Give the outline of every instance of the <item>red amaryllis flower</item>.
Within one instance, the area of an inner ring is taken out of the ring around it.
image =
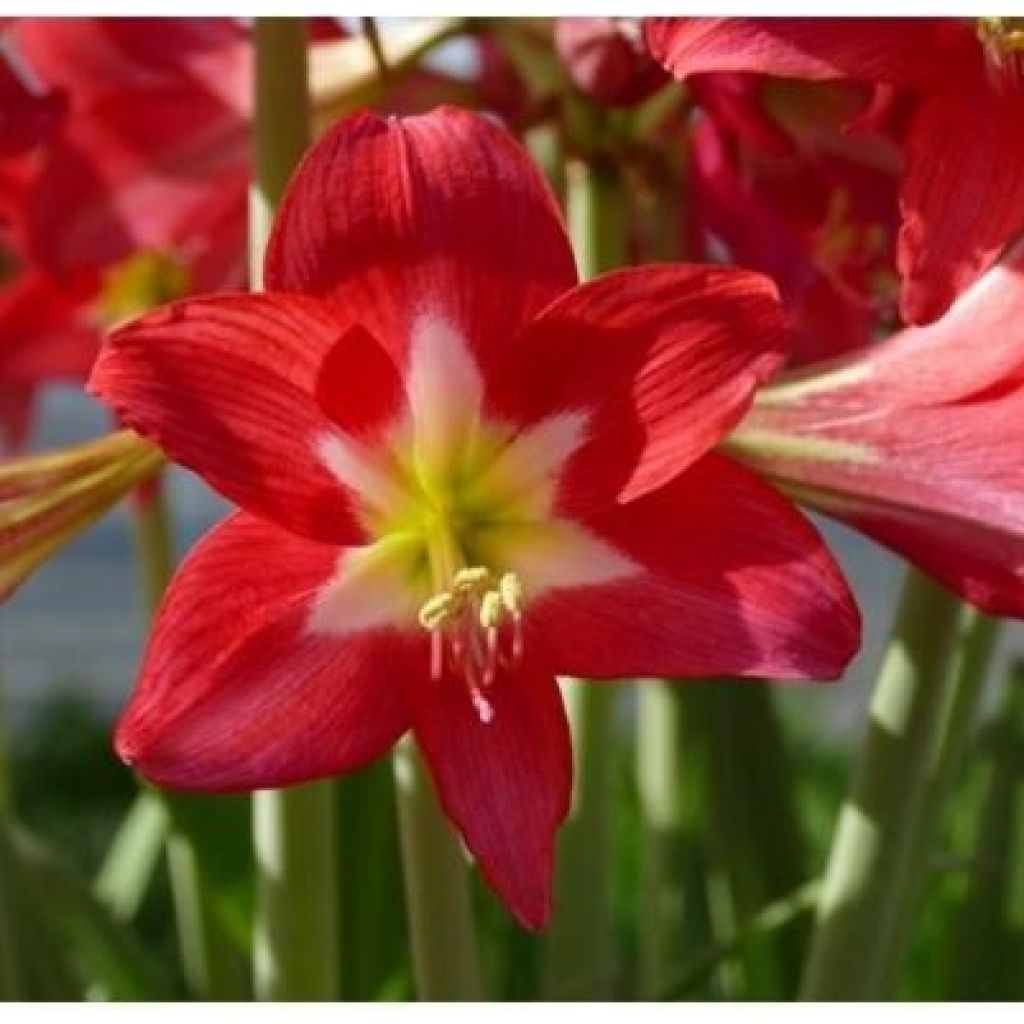
[[[1008,260],[991,269],[934,324],[905,330],[885,342],[818,370],[784,376],[761,392],[753,409],[727,444],[730,451],[764,472],[791,495],[857,527],[902,554],[983,609],[997,614],[1024,615],[1024,433],[1024,249],[1018,247]]]
[[[249,111],[251,107],[251,49],[246,29],[231,19],[149,18],[71,18],[67,19],[20,19],[11,34],[20,58],[42,84],[66,93],[69,108],[59,130],[38,156],[38,166],[24,197],[20,228],[27,259],[55,274],[113,265],[143,249],[175,256],[189,270],[194,289],[232,287],[244,283],[247,184],[249,164]]]
[[[795,332],[794,361],[808,362],[837,355],[873,341],[884,322],[895,316],[898,150],[879,139],[852,147],[840,129],[860,100],[852,86],[778,82],[760,75],[696,75],[692,90],[705,111],[690,132],[689,219],[704,241],[723,243],[735,263],[772,275],[793,318]]]
[[[523,922],[537,927],[549,916],[553,834],[568,809],[571,767],[569,739],[555,674],[595,678],[722,673],[824,677],[838,674],[858,643],[858,613],[831,557],[810,524],[754,474],[709,450],[744,412],[758,383],[776,367],[788,336],[773,287],[758,275],[721,268],[674,266],[621,270],[580,286],[559,212],[544,181],[509,134],[479,115],[445,109],[405,120],[359,115],[340,124],[311,151],[290,186],[267,251],[265,294],[181,301],[114,332],[98,361],[90,384],[130,423],[243,507],[198,544],[170,587],[151,636],[138,689],[116,732],[116,749],[151,779],[177,788],[263,788],[343,772],[380,754],[411,727],[427,757],[442,801],[493,886]]]
[[[904,319],[916,323],[933,320],[994,261],[1024,226],[1024,151],[1020,126],[1024,122],[1023,31],[1012,19],[983,19],[980,23],[950,19],[653,19],[646,23],[646,37],[653,54],[679,77],[715,71],[758,71],[778,76],[814,79],[852,78],[907,90],[915,100],[905,146],[905,168],[901,190],[902,225],[897,260],[904,280],[901,301]]]

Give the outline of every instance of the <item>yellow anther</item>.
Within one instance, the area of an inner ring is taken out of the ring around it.
[[[492,573],[485,567],[477,566],[460,569],[455,575],[453,583],[453,590],[458,593],[474,593],[484,589],[490,582]]]
[[[442,592],[431,597],[420,608],[418,617],[421,625],[426,629],[433,631],[438,629],[446,622],[460,615],[465,605],[464,599],[460,593]]]
[[[500,625],[505,613],[504,601],[500,592],[496,590],[489,590],[482,596],[479,611],[479,621],[482,627],[487,630],[495,629]]]
[[[499,591],[502,603],[507,611],[514,616],[520,615],[524,605],[524,593],[521,580],[515,572],[507,572],[501,576],[499,584]]]

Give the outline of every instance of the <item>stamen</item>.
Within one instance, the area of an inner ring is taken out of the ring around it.
[[[444,639],[441,633],[437,631],[433,631],[430,638],[431,650],[431,679],[436,682],[441,680],[443,675]]]
[[[523,587],[517,573],[504,572],[494,587],[495,576],[483,565],[460,568],[451,578],[451,589],[434,594],[424,602],[419,612],[419,623],[431,632],[431,677],[438,681],[444,674],[447,653],[452,672],[463,680],[479,719],[486,724],[493,719],[496,710],[483,694],[495,682],[499,665],[507,663],[501,653],[501,632],[506,620],[511,620],[511,659],[514,664],[521,659],[523,650],[522,610],[524,603]]]
[[[441,592],[428,599],[420,608],[418,617],[421,625],[431,631],[437,630],[446,622],[459,616],[465,606],[465,599],[461,594],[448,592]]]
[[[470,694],[473,705],[481,722],[486,725],[490,723],[493,719],[495,714],[493,706],[476,686],[470,685]]]
[[[505,605],[500,591],[491,590],[484,593],[481,600],[479,612],[479,620],[481,627],[487,630],[495,629],[500,625],[505,613]]]
[[[517,574],[512,572],[506,572],[500,580],[499,587],[502,601],[512,619],[513,626],[511,651],[514,664],[520,662],[523,656],[524,640],[522,622],[522,610],[525,603],[524,591],[521,580]]]
[[[453,592],[475,593],[486,587],[491,578],[491,573],[486,567],[477,566],[460,569],[455,575],[453,585]]]
[[[499,585],[499,590],[503,604],[510,614],[514,616],[521,614],[524,603],[524,593],[521,580],[515,572],[507,572],[502,575]]]

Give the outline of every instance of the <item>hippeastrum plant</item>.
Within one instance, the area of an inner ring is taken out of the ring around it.
[[[67,103],[57,127],[50,132],[16,213],[28,261],[58,274],[81,268],[112,268],[140,252],[154,252],[186,269],[191,292],[243,288],[246,276],[247,198],[251,170],[253,49],[250,30],[236,18],[165,18],[22,18],[10,29],[10,44],[32,76]],[[312,88],[318,112],[326,116],[361,94],[373,99],[376,68],[364,39],[314,38],[310,48]],[[428,20],[384,35],[395,74],[453,29],[453,21]],[[17,106],[22,134],[35,110]]]
[[[221,790],[272,787],[345,772],[384,752],[411,728],[425,756],[444,807],[494,888],[523,923],[539,927],[549,916],[554,832],[568,810],[573,760],[556,675],[604,678],[716,674],[824,678],[838,675],[859,644],[859,614],[832,556],[803,515],[752,472],[712,449],[743,416],[757,387],[779,366],[789,337],[774,287],[759,275],[733,269],[679,265],[623,269],[580,285],[560,213],[546,183],[511,136],[481,115],[444,108],[404,120],[364,114],[342,121],[310,151],[288,188],[267,249],[264,293],[183,300],[128,323],[108,337],[90,384],[132,426],[242,507],[202,539],[179,570],[156,617],[137,690],[116,730],[116,750],[151,780],[175,788]]]
[[[724,73],[694,76],[690,87],[702,109],[690,128],[686,210],[697,251],[723,243],[733,263],[771,275],[793,320],[795,339],[792,362],[810,362],[852,350],[874,339],[883,323],[894,321],[898,282],[895,267],[895,239],[899,221],[897,197],[899,157],[897,146],[878,136],[852,144],[843,127],[863,100],[864,89],[851,83],[786,82],[761,76]]]
[[[880,99],[905,91],[912,109],[904,147],[905,164],[900,195],[902,222],[898,243],[898,262],[903,281],[901,305],[906,322],[928,322],[941,315],[957,295],[998,259],[1008,243],[1024,228],[1024,176],[1021,159],[1020,125],[1024,122],[1024,24],[1013,18],[961,19],[901,19],[683,18],[647,20],[644,33],[652,53],[679,78],[717,71],[759,72],[782,77],[821,80],[847,78],[878,84]],[[875,120],[884,103],[876,104],[859,120],[861,128]]]
[[[36,164],[17,213],[27,261],[56,274],[109,268],[143,250],[157,251],[187,267],[195,289],[239,287],[244,283],[247,192],[250,160],[251,50],[248,30],[231,18],[23,18],[10,30],[11,44],[36,80],[67,97],[65,116],[35,158]]]
[[[850,524],[897,551],[984,610],[1001,615],[1024,616],[1024,435],[1024,247],[1019,245],[964,293],[938,322],[902,331],[886,341],[821,367],[783,375],[760,392],[750,413],[728,441],[727,450],[760,470],[793,497]]]

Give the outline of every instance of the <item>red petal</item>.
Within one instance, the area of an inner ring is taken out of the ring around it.
[[[793,505],[749,471],[716,454],[710,454],[667,487],[588,521],[589,528],[643,568],[643,574],[606,584],[547,592],[528,608],[531,620],[544,634],[558,673],[595,678],[650,676],[678,677],[723,674],[785,678],[837,678],[860,645],[859,613],[843,577],[821,537]]]
[[[304,292],[328,299],[357,319],[389,348],[398,366],[403,365],[413,324],[420,316],[433,315],[460,333],[483,366],[512,339],[519,328],[549,301],[576,281],[573,259],[556,202],[534,164],[507,132],[478,114],[443,107],[424,116],[384,119],[372,114],[359,114],[340,123],[313,148],[293,179],[277,219],[268,251],[265,277],[268,288]]]
[[[568,409],[591,413],[586,442],[569,461],[561,479],[562,507],[585,508],[614,500],[627,501],[665,483],[714,445],[744,415],[756,387],[775,371],[790,337],[773,283],[762,276],[735,269],[688,265],[617,270],[576,288],[553,303],[519,338],[505,365],[492,377],[492,399],[501,412],[525,424]]]
[[[145,89],[173,80],[195,82],[210,91],[242,103],[249,103],[251,58],[248,32],[237,20],[229,18],[109,18],[20,18],[13,32],[16,49],[42,81],[67,89],[80,105],[98,96],[139,88]]]
[[[372,437],[379,429],[396,418],[406,406],[406,396],[402,379],[390,358],[375,338],[359,325],[353,327],[330,349],[320,366],[316,381],[316,400],[325,414],[352,436],[360,438]]]
[[[743,430],[764,431],[800,439],[806,455],[787,456],[783,451],[755,455],[747,461],[794,491],[801,500],[872,534],[986,609],[1001,614],[1024,615],[1024,513],[1018,497],[1024,490],[1024,443],[1019,426],[1024,419],[1024,390],[929,408],[872,402],[868,386],[858,404],[841,396],[831,405],[824,391],[812,400],[759,406],[744,423]]]
[[[5,384],[14,382],[35,385],[55,380],[84,381],[95,359],[99,346],[99,333],[92,323],[88,307],[98,291],[99,281],[93,274],[80,274],[57,283],[41,272],[28,269],[0,287],[0,379]]]
[[[47,150],[45,162],[29,193],[25,213],[32,256],[54,271],[82,266],[102,266],[120,260],[139,248],[169,251],[191,266],[208,248],[231,250],[216,262],[242,264],[249,155],[248,126],[244,118],[221,100],[187,81],[145,90],[124,91],[99,97],[69,119],[66,130]],[[192,288],[215,287],[221,281],[194,274]],[[228,201],[235,215],[224,225],[222,203]],[[211,211],[221,218],[221,223],[211,223]]]
[[[314,399],[315,380],[323,358],[348,326],[322,304],[308,297],[263,294],[219,297],[180,302],[151,313],[114,332],[96,362],[89,388],[112,404],[126,424],[160,444],[173,459],[197,471],[226,496],[251,511],[305,536],[342,543],[359,542],[363,536],[347,492],[317,455],[318,442],[333,426]]]
[[[199,543],[174,577],[150,636],[139,685],[117,728],[115,744],[119,754],[155,783],[182,789],[228,790],[273,787],[348,771],[387,750],[408,725],[402,691],[405,673],[397,670],[390,633],[367,631],[344,635],[316,634],[308,629],[311,602],[321,586],[337,572],[338,548],[302,540],[241,512],[225,520]]]
[[[1003,389],[1024,381],[1024,337],[1020,331],[1024,316],[1024,244],[1019,245],[962,293],[945,314],[933,323],[903,330],[880,344],[870,346],[831,364],[783,376],[771,390],[771,404],[797,402],[802,405],[818,406],[834,415],[838,410],[895,406],[929,406],[966,399],[994,388]],[[984,339],[984,344],[972,344],[973,339]]]
[[[434,777],[444,810],[458,827],[487,880],[520,921],[531,929],[543,926],[550,916],[554,837],[569,808],[572,772],[570,740],[561,697],[552,674],[529,655],[515,670],[501,671],[485,693],[494,713],[489,723],[482,722],[463,680],[448,676],[424,682],[415,688],[415,732]]]
[[[733,155],[714,120],[705,117],[694,128],[691,135],[690,187],[694,222],[708,235],[726,244],[731,259],[740,265],[772,276],[794,320],[793,362],[816,361],[865,344],[871,337],[878,317],[867,296],[837,285],[816,262],[816,240],[805,218],[788,209],[769,181],[741,166],[743,154]],[[804,156],[779,168],[789,182],[799,178],[805,193],[810,191],[814,198],[829,190],[820,169]]]
[[[906,147],[906,168],[901,196],[903,223],[899,239],[899,267],[904,280],[901,302],[904,319],[917,324],[939,318],[952,301],[998,258],[1005,246],[1024,226],[1024,93],[1017,88],[997,89],[989,83],[981,57],[976,53],[973,65],[962,62],[955,66],[942,88],[923,102],[913,122]]]
[[[921,84],[942,71],[941,50],[956,43],[971,30],[947,19],[880,18],[651,18],[644,20],[645,37],[652,54],[679,78],[703,72],[759,72],[776,76],[822,80],[846,77],[905,85]]]
[[[0,51],[0,154],[7,155],[28,150],[49,138],[56,128],[66,110],[66,98],[59,92],[37,92],[29,89],[4,54]]]

